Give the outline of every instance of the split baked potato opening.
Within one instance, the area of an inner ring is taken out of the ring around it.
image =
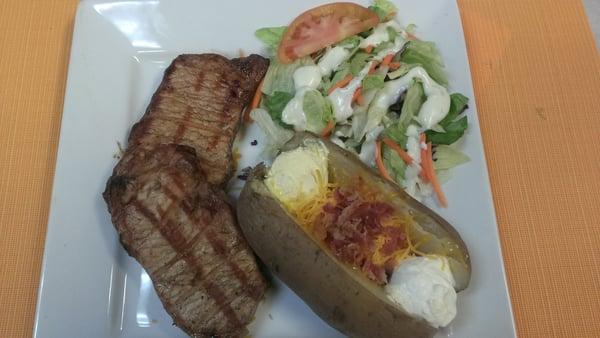
[[[238,206],[238,214],[242,230],[260,258],[322,317],[343,332],[361,332],[358,336],[373,336],[378,321],[391,314],[395,326],[408,328],[413,336],[429,336],[434,328],[447,325],[456,315],[456,293],[466,287],[470,278],[470,263],[467,248],[455,229],[438,215],[410,197],[397,185],[385,180],[346,151],[332,143],[309,133],[298,133],[282,150],[269,169],[263,164],[254,169],[242,193]],[[334,305],[323,303],[324,289],[332,289]],[[360,314],[361,304],[347,307],[360,300],[373,315]],[[318,281],[320,290],[311,290],[314,281],[298,280],[310,278]],[[340,310],[339,302],[345,303],[346,308]],[[303,267],[305,271],[301,275],[296,270]],[[358,330],[356,320],[364,323]],[[336,318],[342,310],[344,318]]]

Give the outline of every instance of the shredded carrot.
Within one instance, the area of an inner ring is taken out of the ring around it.
[[[331,94],[335,89],[345,87],[353,78],[354,77],[350,74],[348,74],[348,75],[338,82],[336,83],[329,89],[328,94]]]
[[[323,137],[328,137],[331,133],[334,128],[335,124],[334,120],[332,118],[330,121],[329,119],[327,126],[322,130],[321,135]]]
[[[263,78],[257,87],[256,91],[251,102],[251,105],[246,109],[245,114],[245,121],[247,122],[251,122],[252,118],[250,117],[250,113],[251,111],[259,106],[262,96],[262,88],[264,80],[264,76]]]
[[[365,52],[369,54],[373,51],[374,47],[371,45],[367,46],[364,50]]]
[[[361,106],[365,106],[365,100],[363,94],[362,96],[362,91],[361,89],[361,94],[357,99],[357,103]]]
[[[390,64],[394,56],[394,54],[389,54],[385,56],[381,63],[381,66],[386,66]]]
[[[437,197],[440,204],[444,208],[448,206],[447,200],[441,188],[441,186],[436,176],[435,170],[433,165],[432,150],[432,146],[431,142],[427,144],[427,148],[422,151],[422,157],[421,162],[424,175],[431,184]]]
[[[368,74],[372,74],[375,70],[378,64],[377,61],[373,61],[368,72]]]
[[[359,87],[355,92],[353,95],[351,103],[357,102],[360,106],[364,105],[364,99],[362,95],[362,87]]]
[[[381,141],[377,139],[376,143],[375,154],[375,158],[376,164],[380,172],[383,177],[390,181],[393,181],[383,163],[381,153]]]
[[[389,67],[391,68],[389,69],[395,70],[401,67],[401,63],[399,62],[390,62]]]
[[[408,165],[412,164],[413,160],[411,156],[401,147],[391,139],[388,137],[384,137],[382,140],[386,145],[396,152],[407,165]]]

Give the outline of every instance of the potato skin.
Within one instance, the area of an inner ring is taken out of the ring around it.
[[[400,337],[413,338],[433,336],[436,330],[425,322],[414,318],[397,308],[383,296],[383,292],[365,286],[366,281],[361,283],[359,276],[354,275],[335,261],[335,259],[317,245],[291,217],[271,194],[262,180],[266,171],[262,165],[253,171],[240,196],[237,210],[239,223],[246,238],[255,252],[268,267],[273,272],[285,283],[320,317],[333,327],[350,337],[380,338]]]
[[[302,228],[271,193],[263,182],[268,170],[262,163],[253,169],[237,203],[238,222],[251,247],[268,268],[293,290],[320,317],[333,327],[350,337],[381,338],[395,337],[406,338],[432,337],[437,330],[423,320],[414,318],[388,299],[383,289],[365,278],[362,274],[341,263],[325,249],[321,248]],[[294,149],[303,144],[306,139],[321,139],[329,151],[330,176],[341,182],[347,181],[351,176],[358,175],[385,194],[393,194],[395,201],[390,203],[398,210],[411,213],[422,229],[440,240],[431,242],[429,253],[435,252],[449,240],[453,242],[454,254],[462,263],[449,259],[457,285],[457,291],[466,288],[470,280],[471,268],[468,250],[458,233],[448,222],[412,198],[396,185],[386,181],[373,170],[365,165],[352,154],[329,141],[310,133],[298,133],[283,147],[283,151]]]

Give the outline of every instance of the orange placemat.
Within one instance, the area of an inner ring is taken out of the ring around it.
[[[580,1],[546,0],[459,0],[494,197],[518,332],[521,337],[600,337],[600,138],[600,60]],[[3,0],[0,4],[0,218],[0,337],[24,337],[31,336],[60,123],[68,57],[76,0],[31,1]]]

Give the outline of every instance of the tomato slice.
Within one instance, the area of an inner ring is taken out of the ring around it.
[[[353,35],[357,34],[373,27],[379,23],[379,16],[373,11],[357,4],[351,3],[332,3],[313,8],[299,15],[288,27],[283,36],[278,49],[278,58],[280,63],[290,63],[296,59],[313,53],[319,50]]]

